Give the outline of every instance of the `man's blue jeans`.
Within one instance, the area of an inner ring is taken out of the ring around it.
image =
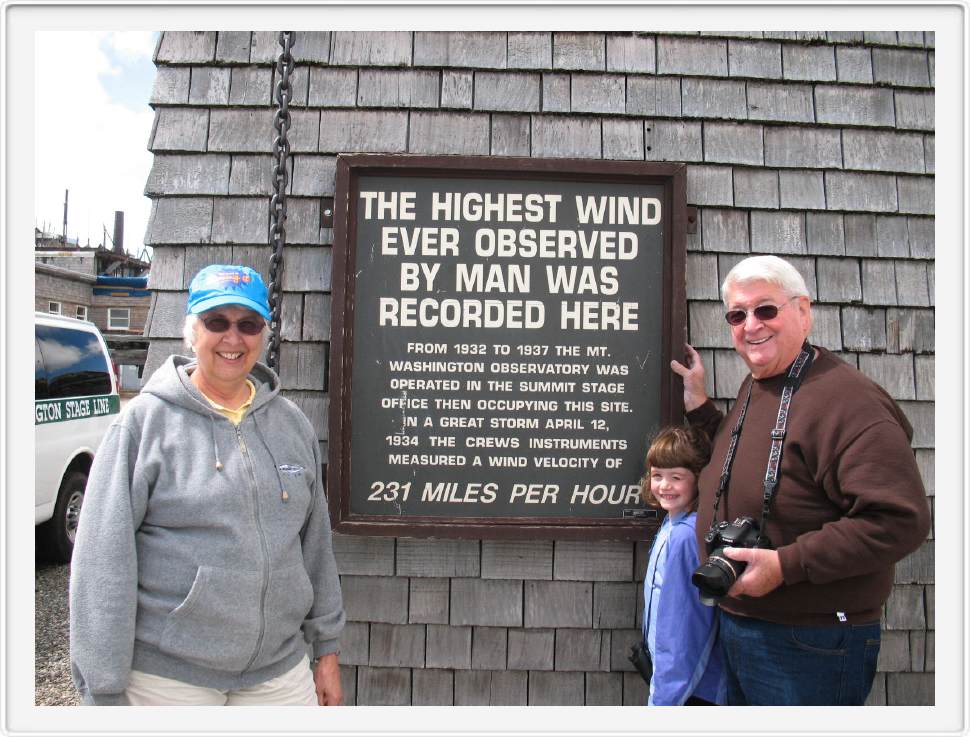
[[[855,625],[837,623],[830,626],[782,625],[751,618],[734,616],[722,610],[720,614],[720,637],[727,680],[727,705],[863,705],[872,687],[880,645],[880,622]]]

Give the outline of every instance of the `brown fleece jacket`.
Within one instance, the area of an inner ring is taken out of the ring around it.
[[[779,552],[784,584],[762,597],[726,597],[719,605],[731,613],[779,623],[802,624],[835,624],[841,611],[851,623],[876,621],[892,587],[894,563],[917,548],[927,536],[931,520],[925,492],[911,446],[912,427],[898,406],[881,387],[825,349],[821,349],[792,401],[778,484],[767,527],[768,538]],[[785,374],[754,382],[750,403],[737,448],[729,485],[719,506],[718,521],[749,515],[760,522],[765,472]],[[710,526],[714,497],[733,428],[751,376],[742,384],[737,401],[726,418],[710,401],[687,415],[689,422],[706,430],[713,439],[712,459],[699,478],[699,505],[696,529],[701,560],[707,559],[704,537]]]

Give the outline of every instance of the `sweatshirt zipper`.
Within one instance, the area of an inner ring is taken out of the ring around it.
[[[258,484],[254,468],[245,442],[242,437],[240,427],[236,425],[235,430],[238,444],[245,459],[250,474],[253,505],[253,513],[263,558],[263,571],[259,615],[260,619],[259,634],[254,652],[242,672],[247,671],[254,663],[261,647],[265,632],[265,601],[268,588],[268,576],[266,570],[268,558],[268,552],[264,533],[261,524],[258,501]]]

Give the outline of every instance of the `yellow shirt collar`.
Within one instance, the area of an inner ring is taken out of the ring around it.
[[[239,425],[247,411],[251,406],[256,394],[256,388],[253,382],[247,379],[246,382],[249,388],[250,392],[249,398],[237,409],[233,410],[225,407],[214,401],[203,393],[203,395],[213,408],[226,417],[235,425]]]

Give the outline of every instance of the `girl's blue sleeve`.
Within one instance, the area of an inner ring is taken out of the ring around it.
[[[714,624],[715,608],[706,606],[700,602],[697,589],[691,582],[691,575],[699,564],[694,531],[690,525],[676,525],[671,533],[663,581],[658,604],[653,681],[653,692],[649,703],[655,705],[682,705],[696,688],[707,667],[714,642]]]

